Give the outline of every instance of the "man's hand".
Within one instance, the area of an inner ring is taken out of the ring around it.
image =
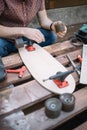
[[[64,37],[67,31],[67,27],[64,25],[66,24],[64,24],[60,21],[55,21],[57,22],[53,22],[52,27],[51,27],[54,32],[60,37],[62,37],[60,38]]]
[[[37,42],[38,43],[44,42],[45,40],[44,36],[38,29],[28,28],[23,28],[22,32],[23,30],[23,36],[28,38],[32,40]]]

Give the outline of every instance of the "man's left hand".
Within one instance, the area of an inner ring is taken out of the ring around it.
[[[66,28],[65,24],[60,21],[55,21],[57,22],[53,22],[52,26],[52,30],[60,37],[63,38],[65,35],[67,31],[67,26]]]

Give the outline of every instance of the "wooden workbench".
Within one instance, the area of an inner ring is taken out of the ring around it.
[[[55,95],[49,91],[43,88],[40,84],[35,81],[31,75],[27,69],[22,78],[18,78],[18,74],[8,73],[7,75],[7,79],[4,81],[0,83],[0,122],[0,130],[47,130],[49,129],[50,130],[60,126],[61,125],[68,122],[70,120],[76,116],[80,114],[85,111],[86,111],[87,107],[87,87],[80,84],[79,83],[79,78],[77,74],[75,73],[71,74],[73,75],[77,85],[75,90],[74,93],[73,93],[76,99],[75,109],[73,111],[66,113],[68,112],[61,111],[61,113],[59,117],[55,119],[51,119],[47,117],[44,111],[44,101],[49,98]],[[66,59],[66,54],[69,54],[72,59],[73,60],[74,60],[76,64],[79,64],[77,57],[80,53],[81,56],[82,48],[83,47],[76,47],[71,44],[70,41],[64,41],[66,42],[58,43],[57,43],[53,45],[45,47],[45,49],[59,61],[68,69],[71,69],[72,67],[67,58]],[[20,68],[23,64],[23,63],[18,53],[8,56],[3,58],[3,62],[6,68],[16,68],[14,69]]]
[[[22,78],[18,78],[18,74],[7,74],[7,79],[6,80],[0,83],[0,130],[54,130],[57,127],[57,130],[73,129],[74,128],[75,130],[80,130],[81,129],[84,128],[84,130],[86,130],[87,127],[87,86],[79,84],[79,78],[78,75],[76,73],[71,74],[73,75],[77,85],[76,85],[76,88],[73,94],[74,94],[76,99],[75,109],[73,111],[70,112],[61,111],[61,113],[60,116],[57,118],[56,119],[51,119],[46,116],[44,109],[44,103],[46,99],[50,98],[50,97],[56,96],[52,93],[49,91],[45,89],[39,84],[33,78],[27,69]],[[71,44],[70,41],[64,41],[65,40],[69,39],[69,37],[71,37],[73,33],[78,30],[82,23],[79,23],[75,25],[68,26],[68,31],[65,37],[64,37],[63,42],[62,42],[62,39],[59,39],[58,41],[61,41],[62,43],[56,43],[56,44],[44,48],[46,49],[50,54],[53,55],[57,60],[60,61],[67,69],[71,69],[72,67],[67,58],[66,58],[66,54],[69,54],[73,61],[74,60],[77,65],[80,63],[78,62],[77,57],[79,53],[81,55],[82,52],[82,47],[76,47]],[[61,0],[46,0],[46,9],[55,9],[55,8],[74,7],[74,6],[83,6],[83,5],[87,5],[87,0],[82,0],[83,1],[73,0],[74,1],[66,0],[61,2]],[[9,56],[3,58],[3,62],[6,68],[13,68],[13,69],[17,69],[20,68],[23,65],[23,63],[18,53],[15,54],[12,54]],[[73,124],[74,124],[74,127],[73,127]],[[70,127],[67,126],[70,125]],[[77,125],[79,125],[78,127]],[[85,116],[82,116],[85,115]]]

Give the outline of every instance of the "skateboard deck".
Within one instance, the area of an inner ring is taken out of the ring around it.
[[[45,88],[50,91],[57,94],[69,93],[73,93],[73,92],[75,89],[75,81],[71,74],[66,77],[66,81],[68,81],[69,85],[63,88],[59,88],[54,82],[53,80],[48,80],[44,82],[43,80],[48,78],[53,75],[55,75],[58,71],[62,71],[63,72],[67,70],[65,67],[52,56],[43,48],[38,45],[39,44],[34,43],[33,45],[35,49],[34,51],[26,51],[28,50],[24,47],[26,46],[19,48],[18,47],[19,53],[23,62],[29,71],[36,81],[40,84]]]

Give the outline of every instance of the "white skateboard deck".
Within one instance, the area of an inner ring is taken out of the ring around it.
[[[68,86],[63,88],[59,88],[54,82],[53,80],[48,80],[44,82],[44,81],[42,80],[47,79],[51,76],[55,75],[58,71],[63,71],[61,72],[67,71],[66,68],[53,57],[43,48],[38,45],[34,43],[33,45],[35,48],[35,50],[33,51],[27,51],[25,47],[25,46],[18,49],[19,51],[20,57],[21,55],[22,60],[29,71],[36,81],[39,83],[45,88],[54,93],[59,94],[68,93],[72,93],[75,89],[75,81],[71,74],[64,80],[68,81],[69,85]]]

